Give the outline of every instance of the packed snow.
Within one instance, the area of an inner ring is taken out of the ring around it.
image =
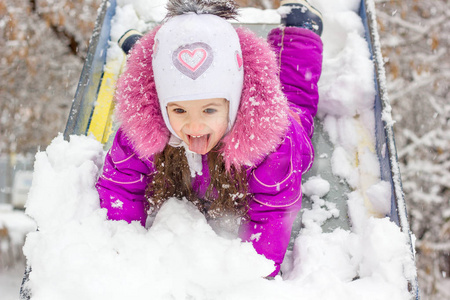
[[[303,211],[302,228],[282,266],[282,275],[270,280],[263,278],[273,270],[273,263],[256,253],[250,243],[242,243],[234,234],[238,223],[228,220],[220,220],[210,224],[192,204],[184,200],[170,199],[156,215],[149,218],[147,229],[138,224],[106,220],[106,210],[100,209],[95,183],[101,169],[105,153],[102,145],[92,137],[72,136],[66,142],[61,135],[56,137],[46,151],[36,154],[33,182],[25,211],[38,223],[39,231],[28,234],[24,250],[28,263],[32,268],[29,284],[33,299],[227,299],[410,299],[407,282],[415,277],[407,235],[384,215],[390,212],[390,184],[381,180],[378,159],[374,149],[373,70],[361,20],[358,15],[359,0],[343,0],[335,1],[317,0],[311,2],[324,14],[324,63],[320,87],[319,116],[335,148],[331,157],[333,173],[348,183],[352,190],[348,195],[348,212],[352,225],[350,230],[338,229],[325,233],[321,227],[327,219],[337,217],[340,213],[334,204],[323,199],[331,190],[330,183],[319,176],[310,177],[303,185],[304,192],[312,201],[312,207]],[[121,0],[118,4],[111,34],[112,41],[108,53],[108,61],[116,61],[117,73],[123,63],[123,57],[115,43],[122,33],[132,27],[144,32],[163,18],[165,0],[143,1]],[[275,10],[244,10],[241,21],[273,23],[280,18]],[[324,153],[315,153],[320,158]]]

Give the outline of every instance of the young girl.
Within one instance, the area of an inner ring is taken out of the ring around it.
[[[301,177],[311,166],[314,154],[310,138],[313,133],[313,118],[316,114],[318,99],[317,83],[321,74],[322,52],[322,23],[320,13],[303,0],[281,1],[288,14],[281,19],[284,26],[270,31],[267,42],[257,37],[249,30],[241,28],[234,29],[226,19],[235,18],[237,8],[233,1],[170,0],[168,4],[168,15],[164,23],[139,39],[130,51],[126,70],[119,79],[116,95],[116,115],[121,124],[106,158],[102,174],[97,184],[102,207],[107,209],[109,220],[139,221],[144,226],[148,214],[170,197],[184,197],[195,204],[208,218],[228,214],[237,214],[243,217],[239,231],[241,239],[252,243],[257,252],[274,261],[275,269],[270,276],[277,275],[289,243],[292,225],[301,207]],[[128,49],[138,39],[132,36]]]

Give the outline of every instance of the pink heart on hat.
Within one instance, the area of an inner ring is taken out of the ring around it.
[[[196,43],[185,45],[183,45],[173,52],[172,58],[174,66],[182,73],[187,76],[194,80],[200,76],[211,66],[213,59],[213,55],[211,47],[205,43],[201,42],[196,42]]]
[[[185,49],[179,52],[178,56],[178,60],[179,60],[181,64],[193,72],[195,72],[205,61],[207,57],[207,52],[202,48],[198,48],[192,51],[188,49]]]
[[[241,69],[243,64],[243,59],[241,55],[237,50],[236,53],[236,60],[238,65],[238,69]]]

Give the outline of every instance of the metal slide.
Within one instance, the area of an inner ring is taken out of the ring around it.
[[[67,141],[70,135],[79,135],[92,134],[108,148],[114,136],[113,121],[112,121],[114,86],[118,76],[108,71],[106,64],[106,56],[111,26],[111,20],[115,13],[116,5],[116,0],[104,0],[101,5],[94,32],[90,44],[87,56],[64,133],[64,137]],[[375,6],[373,0],[361,0],[359,15],[364,22],[366,39],[369,45],[374,67],[376,96],[374,100],[374,109],[376,126],[376,152],[379,159],[381,171],[381,179],[391,183],[391,210],[389,217],[408,236],[412,258],[414,251],[406,211],[405,201],[403,193],[392,125],[383,120],[382,113],[390,108],[385,86],[385,78],[375,17]],[[328,181],[332,187],[324,199],[337,204],[341,217],[328,220],[324,227],[324,231],[329,231],[339,227],[346,229],[350,226],[347,214],[347,194],[352,190],[341,179],[332,174],[330,158],[334,148],[327,135],[323,130],[319,120],[316,120],[316,126],[313,141],[317,152],[329,154],[316,157],[312,170],[306,174],[305,179],[319,174],[324,179]],[[275,24],[236,24],[251,28],[259,35],[265,37],[270,30],[276,26]],[[417,278],[409,286],[411,294],[414,299],[419,299]],[[300,215],[293,230],[294,237],[300,229]],[[305,196],[304,207],[308,207],[309,201]]]

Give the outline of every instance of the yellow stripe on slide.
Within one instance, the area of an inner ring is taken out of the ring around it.
[[[105,65],[103,76],[96,103],[89,127],[88,134],[93,134],[95,138],[103,144],[107,142],[112,130],[112,117],[114,109],[114,101],[113,101],[117,79],[118,79],[123,61],[117,60],[113,60]]]
[[[113,111],[114,106],[113,101],[116,79],[115,80],[116,74],[105,72],[103,75],[102,81],[94,110],[90,124],[88,134],[93,134],[98,141],[104,143],[104,137],[107,125],[111,123],[109,120]]]

